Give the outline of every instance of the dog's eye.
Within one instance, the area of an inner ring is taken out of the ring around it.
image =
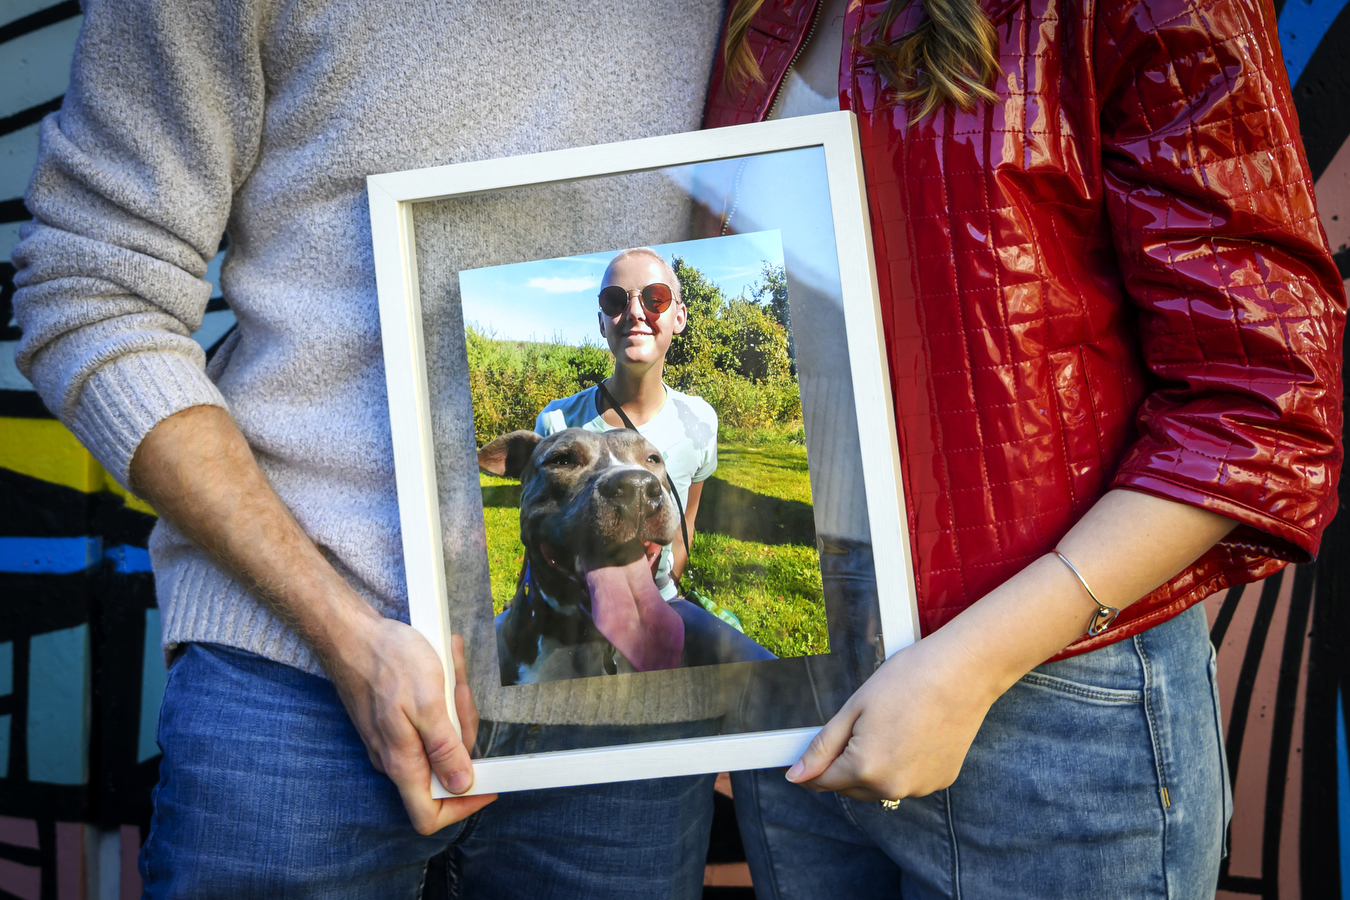
[[[659,454],[652,453],[647,459],[647,462],[654,465],[662,462],[662,459]]]
[[[544,465],[549,466],[571,467],[577,465],[576,460],[572,453],[568,452],[559,452],[550,456],[545,460]]]

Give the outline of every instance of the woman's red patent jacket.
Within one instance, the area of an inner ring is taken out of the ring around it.
[[[851,0],[845,24],[839,100],[858,117],[901,450],[922,626],[928,634],[1049,549],[1105,491],[1122,487],[1204,507],[1241,522],[1228,538],[1176,578],[1126,610],[1103,636],[1074,643],[1065,656],[1111,643],[1164,621],[1218,589],[1268,576],[1289,561],[1310,560],[1336,509],[1341,450],[1341,359],[1346,297],[1315,210],[1312,184],[1269,5],[1255,0],[982,0],[1000,42],[999,101],[964,113],[947,108],[910,125],[910,109],[892,102],[860,40],[885,3]],[[762,120],[810,28],[818,0],[767,0],[748,33],[766,80],[730,94],[722,88],[723,59],[715,64],[704,127]],[[896,35],[914,26],[918,3],[896,22]]]

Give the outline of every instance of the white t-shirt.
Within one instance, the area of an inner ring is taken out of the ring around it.
[[[664,405],[651,420],[637,427],[637,431],[661,452],[682,509],[686,505],[690,484],[707,480],[717,468],[717,444],[718,422],[716,413],[706,401],[665,386],[666,395]],[[535,432],[545,437],[570,427],[576,427],[598,433],[616,429],[600,416],[597,404],[598,390],[592,387],[566,398],[550,402],[536,419]],[[671,545],[664,547],[656,572],[656,585],[666,600],[678,597],[678,591],[670,575],[673,559]]]

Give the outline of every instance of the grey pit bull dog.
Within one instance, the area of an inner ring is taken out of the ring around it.
[[[478,453],[479,466],[489,474],[520,479],[522,486],[520,529],[526,557],[513,600],[496,621],[502,684],[507,685],[759,659],[774,659],[773,655],[705,610],[684,600],[664,601],[653,577],[662,548],[679,537],[679,515],[669,491],[662,454],[634,430],[613,430],[600,434],[572,427],[542,439],[532,431],[511,432],[486,444]]]

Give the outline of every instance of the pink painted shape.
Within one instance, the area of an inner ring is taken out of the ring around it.
[[[1234,793],[1234,817],[1231,829],[1231,858],[1229,871],[1232,876],[1262,877],[1262,850],[1264,830],[1264,805],[1270,758],[1277,684],[1294,580],[1294,566],[1286,569],[1258,669],[1248,714]],[[1241,603],[1255,607],[1260,596],[1259,585],[1251,585]]]
[[[121,857],[120,884],[119,891],[120,900],[139,900],[142,894],[143,886],[138,870],[138,857],[141,843],[139,828],[125,825],[120,827]]]
[[[1315,185],[1319,215],[1333,253],[1350,244],[1350,139],[1342,146]]]
[[[40,845],[35,820],[0,816],[0,842],[16,846],[38,849]]]
[[[41,892],[41,872],[38,868],[24,865],[8,860],[0,859],[0,885],[7,892],[25,900],[39,900]]]
[[[84,825],[80,823],[59,822],[55,824],[56,836],[56,848],[57,900],[84,900],[86,893],[85,889],[84,846]]]

